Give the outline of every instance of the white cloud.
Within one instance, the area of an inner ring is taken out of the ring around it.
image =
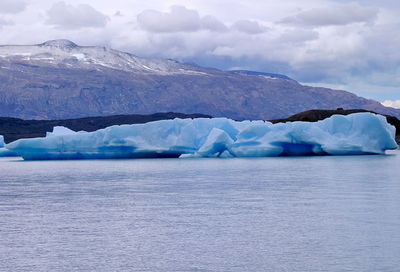
[[[375,19],[378,13],[379,9],[372,7],[365,7],[360,5],[356,3],[349,3],[351,4],[346,4],[335,7],[317,8],[301,12],[293,16],[287,17],[280,22],[284,23],[298,25],[318,26],[341,25],[345,25],[353,23],[360,23],[367,22],[371,21]]]
[[[257,34],[262,33],[267,31],[267,28],[261,25],[256,21],[248,20],[238,20],[240,21],[236,21],[232,26],[232,30],[233,29],[246,33],[251,34]]]
[[[58,2],[53,5],[47,12],[48,18],[47,23],[63,29],[76,29],[88,27],[93,27],[98,28],[106,26],[108,19],[108,17],[96,10],[92,7],[86,4],[80,4],[76,6],[70,5],[63,2]]]
[[[206,29],[217,32],[223,32],[228,30],[228,28],[220,21],[214,17],[209,15],[207,15],[201,18],[201,25],[203,29]]]
[[[384,100],[386,101],[382,102],[382,106],[383,105],[387,107],[390,107],[400,109],[400,100]]]
[[[162,12],[154,10],[146,10],[141,13],[137,16],[137,20],[141,28],[147,31],[154,32],[187,32],[196,31],[204,29],[215,31],[223,31],[227,29],[224,24],[215,18],[211,16],[200,17],[199,13],[195,10],[188,9],[183,6],[172,6],[169,12]]]
[[[1,0],[0,3],[0,13],[7,14],[12,14],[21,12],[25,9],[27,4],[25,1],[21,0]]]
[[[4,26],[11,25],[13,25],[13,22],[10,21],[2,18],[0,16],[0,28]]]

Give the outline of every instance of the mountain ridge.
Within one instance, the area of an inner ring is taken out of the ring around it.
[[[93,116],[103,116],[123,114],[151,114],[155,112],[182,112],[193,113],[198,112],[217,117],[227,117],[235,119],[270,119],[285,118],[293,114],[313,108],[360,108],[400,117],[400,110],[385,107],[376,101],[363,98],[349,92],[302,85],[295,80],[271,76],[276,74],[249,71],[243,72],[224,71],[168,59],[142,58],[132,54],[104,47],[94,46],[80,46],[68,40],[54,40],[35,45],[0,46],[0,115],[28,119],[63,119]]]

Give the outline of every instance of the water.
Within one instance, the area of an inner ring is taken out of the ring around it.
[[[291,271],[400,271],[400,151],[395,151],[385,156],[366,156],[242,159],[169,159],[86,161],[48,161],[26,162],[15,159],[0,159],[0,271]]]

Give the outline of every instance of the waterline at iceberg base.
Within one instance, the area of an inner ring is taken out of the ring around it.
[[[179,119],[158,121],[142,124],[113,126],[93,132],[75,132],[62,127],[56,127],[53,132],[42,138],[21,139],[6,145],[7,149],[28,160],[77,159],[149,158],[183,157],[257,157],[282,156],[337,155],[383,154],[386,150],[398,148],[395,139],[395,128],[386,122],[385,117],[370,113],[357,113],[346,116],[336,115],[318,122],[293,122],[274,124],[263,121],[236,121],[224,118],[217,118]]]

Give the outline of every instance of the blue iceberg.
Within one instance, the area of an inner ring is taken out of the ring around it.
[[[258,157],[281,156],[338,155],[383,154],[386,150],[398,148],[395,139],[395,128],[389,124],[383,116],[370,113],[357,113],[346,116],[336,115],[319,122],[293,122],[274,124],[263,121],[236,121],[224,118],[179,119],[158,121],[142,124],[112,126],[92,132],[75,132],[63,127],[57,127],[43,138],[21,139],[7,145],[8,149],[27,160],[56,159],[108,159],[117,158],[218,157]]]
[[[5,147],[4,137],[1,134],[0,136],[0,157],[4,157],[17,156],[17,154],[15,154],[15,153],[11,151],[6,148]]]

